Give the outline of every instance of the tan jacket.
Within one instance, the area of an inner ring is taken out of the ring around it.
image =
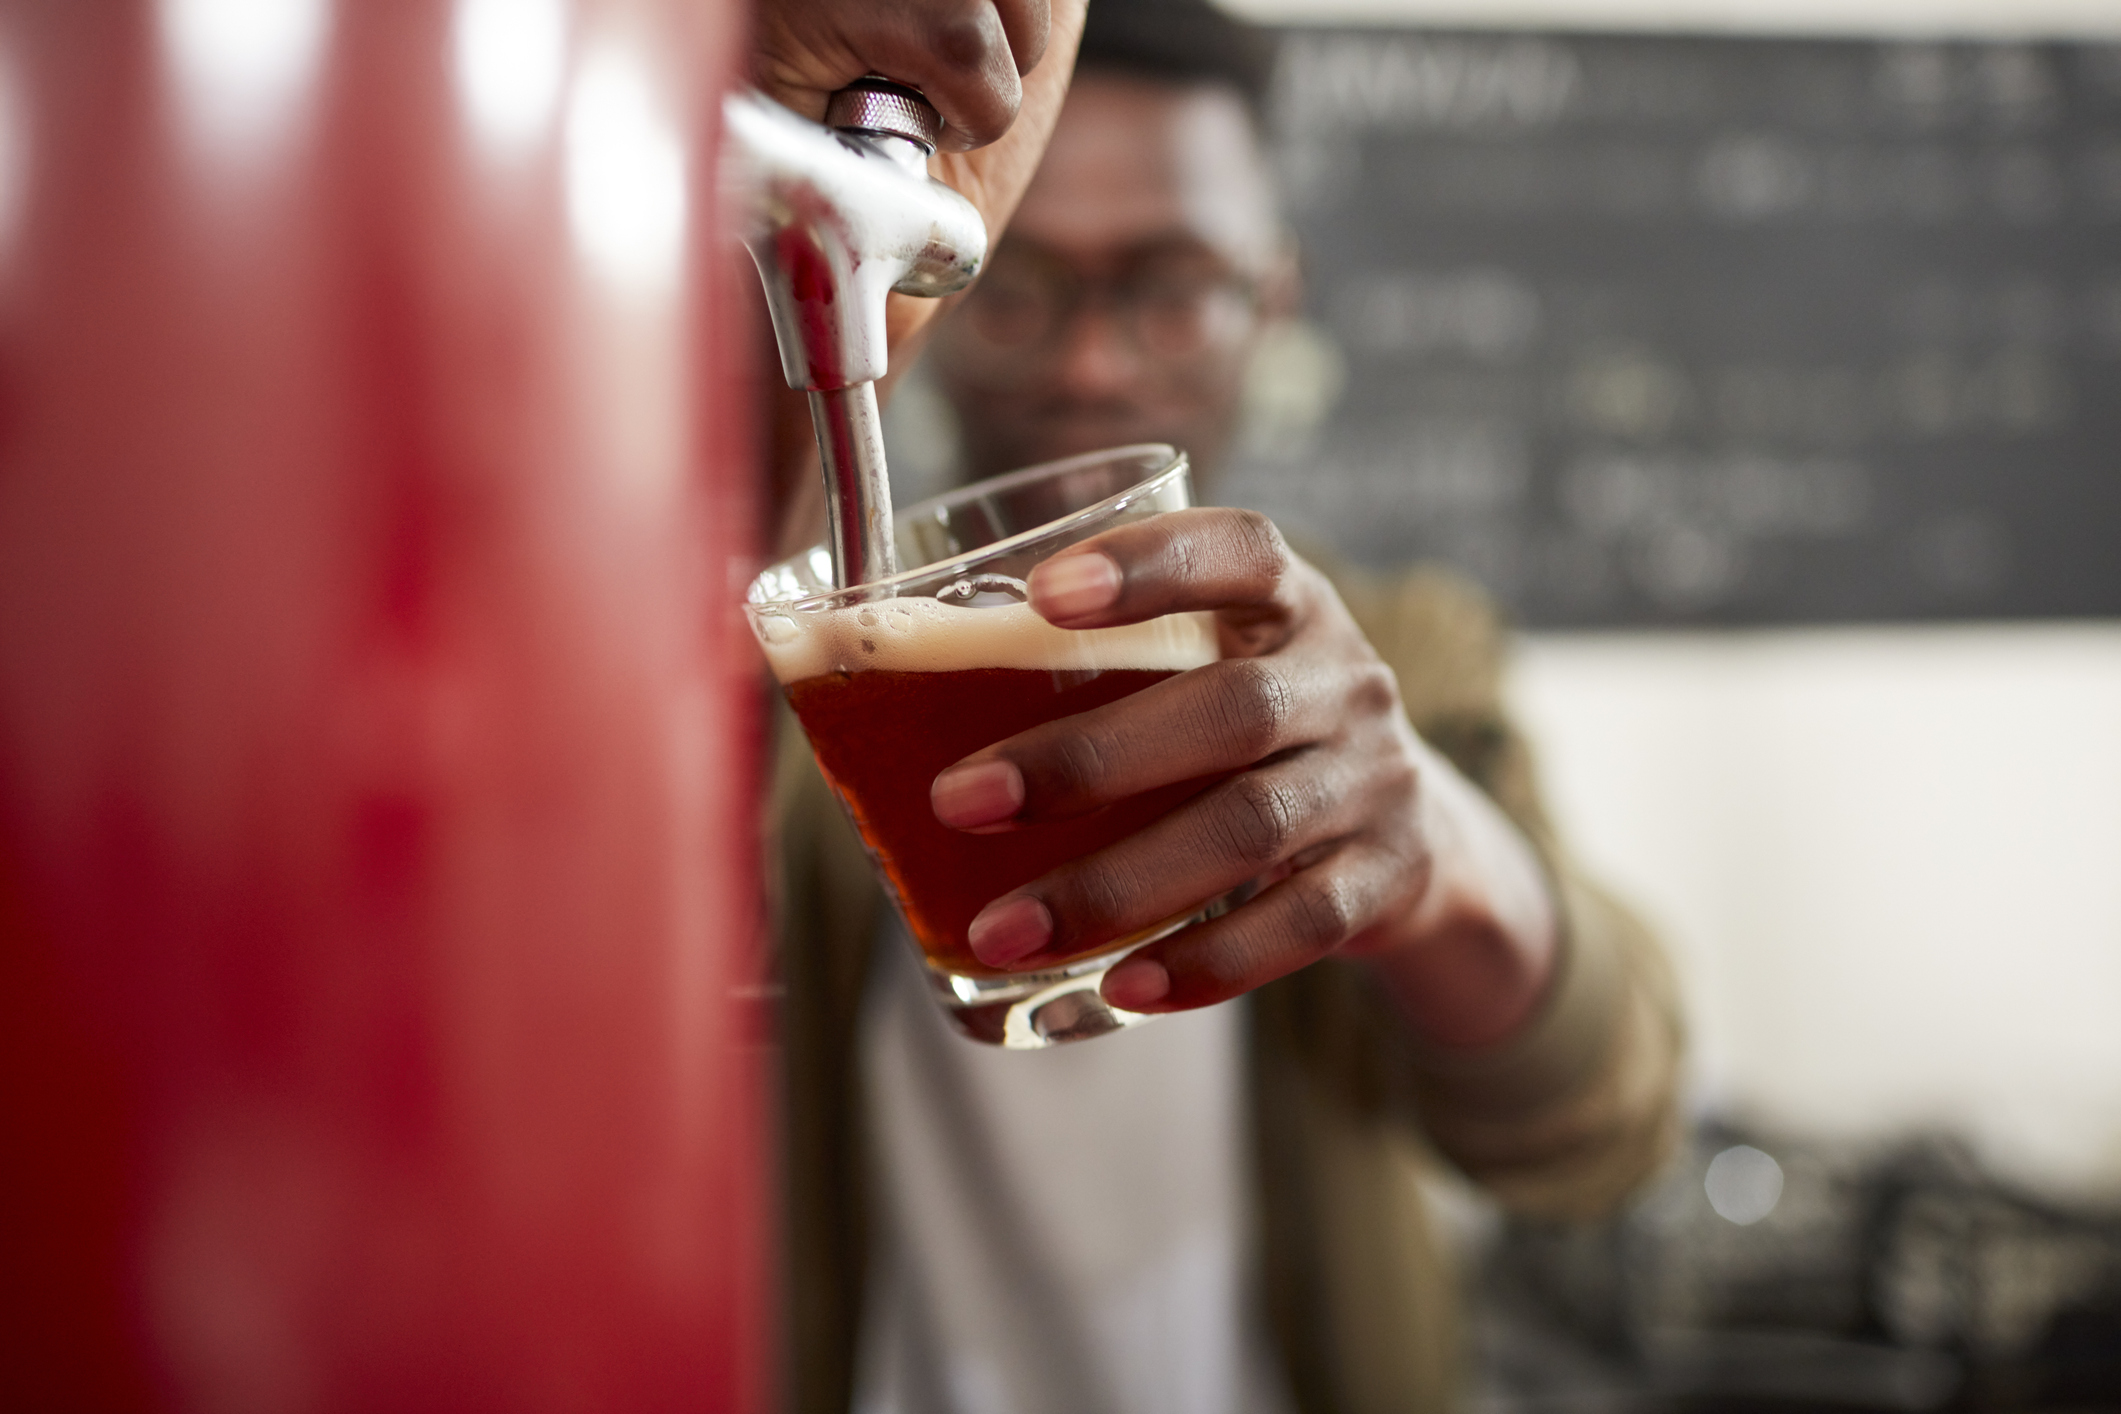
[[[1470,1057],[1424,1053],[1361,965],[1329,959],[1253,993],[1248,1083],[1266,1313],[1301,1414],[1397,1414],[1448,1409],[1459,1360],[1453,1289],[1417,1183],[1437,1152],[1515,1211],[1548,1217],[1588,1217],[1609,1208],[1656,1169],[1675,1139],[1674,1080],[1681,1035],[1670,980],[1652,939],[1632,915],[1578,876],[1556,845],[1538,800],[1525,744],[1504,716],[1499,695],[1504,635],[1487,601],[1461,582],[1430,570],[1385,581],[1336,575],[1344,599],[1399,679],[1409,716],[1421,734],[1500,804],[1545,854],[1565,907],[1565,941],[1558,979],[1538,1019],[1506,1048]],[[866,1154],[856,1072],[856,1021],[882,898],[856,838],[794,730],[784,731],[773,804],[781,867],[777,903],[784,988],[787,1406],[804,1414],[844,1414],[849,1406],[867,1241]]]

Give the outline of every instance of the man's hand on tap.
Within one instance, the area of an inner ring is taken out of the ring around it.
[[[830,95],[871,72],[920,88],[947,121],[941,149],[930,165],[934,175],[964,195],[981,214],[991,242],[997,242],[1040,163],[1068,90],[1088,0],[759,0],[753,46],[753,79],[768,96],[799,113],[821,121]],[[825,515],[808,410],[803,397],[771,389],[776,543],[791,551],[816,540]],[[936,315],[952,301],[892,296],[886,310],[893,371],[877,390],[887,399],[890,383],[909,363]]]
[[[992,240],[997,240],[1042,158],[1071,76],[1088,0],[758,0],[752,76],[768,97],[821,122],[831,94],[872,72],[921,89],[946,122],[933,172],[978,207]],[[934,313],[935,301],[908,301],[908,330]]]
[[[794,110],[821,121],[828,96],[866,74],[878,74],[922,90],[946,121],[940,148],[946,152],[967,151],[996,142],[1011,128],[1025,99],[1025,80],[1046,54],[1055,24],[1050,0],[759,0],[754,48],[754,78],[769,96]],[[1072,61],[1072,40],[1061,67]]]

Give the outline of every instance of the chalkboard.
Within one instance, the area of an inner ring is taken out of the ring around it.
[[[1376,566],[1436,558],[1473,574],[1530,626],[1797,623],[2121,615],[2121,46],[1892,43],[1313,29],[1287,33],[1272,110],[1275,155],[1304,253],[1312,328],[1264,362],[1252,447],[1218,491]]]

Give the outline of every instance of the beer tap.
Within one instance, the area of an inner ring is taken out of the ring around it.
[[[791,388],[807,392],[825,476],[835,583],[843,588],[875,582],[897,572],[890,491],[874,384],[887,370],[886,301],[891,292],[936,298],[966,287],[978,272],[988,245],[984,223],[970,201],[926,172],[943,121],[918,90],[870,76],[831,96],[823,128],[751,91],[725,100],[726,131],[751,184],[743,239],[762,275],[785,378]]]

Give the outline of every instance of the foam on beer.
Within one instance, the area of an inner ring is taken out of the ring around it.
[[[972,607],[912,597],[816,612],[769,616],[758,623],[762,646],[778,680],[787,685],[835,671],[890,670],[933,673],[986,667],[1057,671],[1148,670],[1181,671],[1213,661],[1218,655],[1212,616],[1195,613],[1171,615],[1148,622],[1103,629],[1069,630],[1051,625],[1024,603]]]

